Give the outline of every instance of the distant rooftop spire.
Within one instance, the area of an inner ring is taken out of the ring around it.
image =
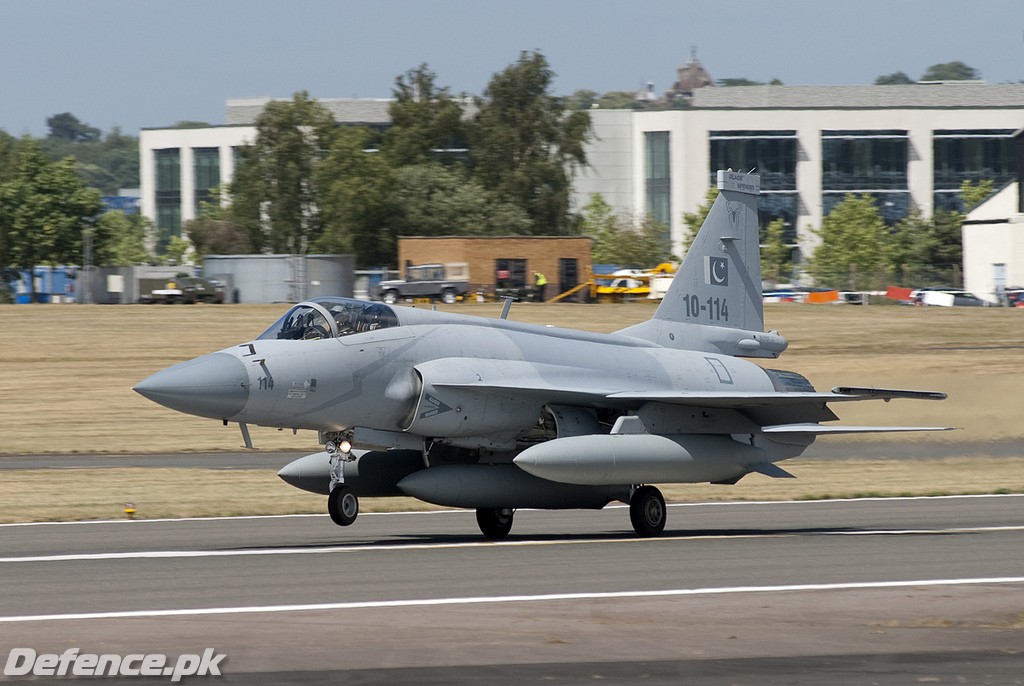
[[[707,86],[715,86],[714,82],[697,57],[697,47],[692,44],[689,62],[678,68],[678,75],[677,80],[666,94],[667,98],[671,100],[679,96],[692,97],[694,90]]]

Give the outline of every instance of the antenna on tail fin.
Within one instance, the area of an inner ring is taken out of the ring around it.
[[[719,193],[662,301],[650,321],[625,329],[621,333],[651,340],[667,347],[714,351],[732,355],[760,357],[777,357],[786,347],[785,339],[776,333],[764,333],[757,202],[760,191],[760,175],[718,170],[717,181]]]

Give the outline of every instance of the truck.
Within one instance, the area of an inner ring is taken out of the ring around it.
[[[148,293],[144,292],[140,299],[141,303],[156,303],[173,304],[177,303],[190,304],[199,302],[220,304],[225,302],[225,286],[220,281],[182,274],[158,285],[163,287],[152,288]]]
[[[447,265],[437,264],[410,265],[405,268],[405,279],[382,281],[373,288],[373,298],[392,304],[404,299],[428,298],[432,300],[440,300],[445,303],[454,303],[469,291],[469,278],[460,278],[465,276],[465,265]]]

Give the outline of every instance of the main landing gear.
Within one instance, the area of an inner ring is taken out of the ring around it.
[[[507,508],[477,508],[476,515],[478,526],[487,540],[501,540],[507,537],[513,525],[514,510]]]
[[[630,519],[636,533],[642,537],[653,537],[658,536],[664,531],[667,517],[667,511],[664,499],[660,491],[655,487],[647,485],[638,488],[634,491],[630,499]]]

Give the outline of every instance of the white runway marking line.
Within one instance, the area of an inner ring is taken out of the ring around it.
[[[931,496],[911,496],[846,498],[811,500],[747,501],[710,501],[671,503],[666,504],[668,508],[733,506],[795,505],[816,505],[836,503],[863,502],[892,502],[926,500],[984,499],[991,498],[1024,498],[1024,493],[982,494]],[[302,513],[300,514],[191,517],[152,519],[117,519],[0,523],[0,529],[11,527],[57,526],[68,525],[99,525],[112,524],[135,525],[188,522],[240,521],[250,520],[328,517],[323,513]],[[457,509],[388,512],[370,512],[360,513],[360,517],[460,514],[472,514],[473,510]],[[629,508],[626,504],[609,504],[604,509],[620,509]],[[543,510],[524,509],[519,511],[543,511]]]
[[[37,563],[112,560],[194,558],[321,554],[348,554],[368,552],[400,552],[405,551],[547,546],[566,545],[587,545],[617,543],[646,543],[651,544],[703,540],[794,537],[803,534],[781,530],[754,534],[747,533],[657,537],[653,538],[619,538],[615,537],[579,539],[505,541],[479,541],[456,543],[441,543],[321,546],[306,548],[265,548],[218,550],[188,550],[136,551],[112,553],[86,553],[9,557],[0,558],[0,563]],[[995,527],[970,527],[943,529],[922,529],[813,532],[813,536],[881,536],[904,535],[940,535],[1019,532],[1024,531],[1024,526],[999,526]]]
[[[328,513],[299,513],[297,514],[267,515],[249,515],[169,518],[139,519],[121,519],[54,521],[0,523],[0,528],[72,525],[97,525],[116,524],[137,525],[169,523],[236,521],[276,519],[319,518],[328,518]],[[359,517],[369,517],[398,515],[402,516],[415,515],[461,514],[472,513],[468,510],[423,510],[419,511],[385,512],[370,512],[360,513]]]
[[[183,609],[121,611],[0,617],[0,623],[102,619],[147,618],[188,616],[366,609],[374,609],[530,602],[579,601],[616,599],[670,597],[785,592],[834,591],[926,587],[1017,584],[1024,583],[1024,577],[997,577],[993,578],[934,579],[899,581],[863,582],[769,586],[752,586],[664,590],[526,595],[486,597],[467,597],[304,604]]]

